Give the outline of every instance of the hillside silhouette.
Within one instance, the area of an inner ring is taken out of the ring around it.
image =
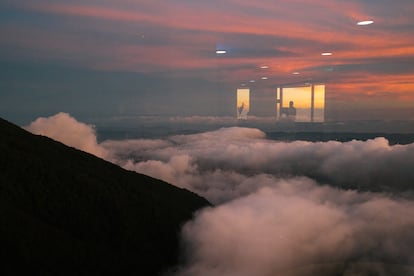
[[[14,275],[20,272],[30,272],[30,275],[63,275],[112,274],[158,275],[167,269],[176,265],[179,260],[179,232],[182,225],[191,218],[195,211],[211,204],[203,198],[191,192],[147,176],[126,170],[87,153],[66,146],[47,137],[34,135],[0,118],[0,241],[1,275]]]

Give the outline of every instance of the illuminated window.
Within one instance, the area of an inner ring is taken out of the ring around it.
[[[279,120],[283,121],[306,122],[324,122],[325,118],[324,114],[325,112],[325,84],[307,84],[309,85],[284,87],[282,86],[277,88],[276,115]]]
[[[247,115],[249,111],[250,105],[250,89],[248,88],[241,88],[237,89],[237,118],[240,119],[247,119]]]

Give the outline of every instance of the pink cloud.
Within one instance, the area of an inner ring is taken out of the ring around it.
[[[106,157],[107,152],[105,149],[98,145],[95,130],[93,126],[79,122],[68,114],[62,112],[47,118],[38,118],[25,128],[35,134],[47,136],[65,144],[95,155],[102,158]]]
[[[26,8],[39,12],[57,14],[72,19],[78,17],[108,23],[116,22],[124,25],[126,30],[122,29],[121,34],[125,40],[109,39],[105,42],[88,37],[82,32],[61,33],[57,32],[50,32],[32,27],[24,28],[6,27],[11,35],[4,43],[25,48],[36,49],[43,58],[54,59],[64,59],[96,69],[105,70],[125,70],[139,72],[161,72],[184,71],[187,76],[206,70],[213,72],[219,72],[221,79],[231,83],[236,86],[251,79],[260,78],[262,73],[257,70],[257,66],[264,63],[271,65],[268,74],[271,80],[264,85],[294,82],[299,78],[290,74],[295,71],[301,71],[300,79],[310,78],[330,83],[336,88],[332,97],[345,97],[349,94],[360,93],[369,93],[368,88],[373,87],[382,95],[387,91],[392,91],[399,100],[412,100],[413,96],[411,79],[413,73],[388,72],[386,78],[376,72],[347,71],[327,72],[321,68],[361,63],[368,63],[376,58],[391,59],[412,58],[414,54],[414,38],[403,31],[390,31],[395,27],[408,23],[407,17],[393,18],[377,18],[369,13],[366,5],[354,2],[305,1],[301,0],[276,2],[268,1],[250,2],[239,0],[221,2],[219,6],[212,3],[189,3],[185,4],[152,2],[146,1],[138,3],[129,1],[124,2],[126,8],[98,5],[56,4],[25,4]],[[216,44],[222,40],[231,46],[243,48],[245,38],[234,39],[229,37],[243,35],[250,37],[270,37],[276,42],[249,46],[253,48],[257,46],[257,52],[272,50],[292,53],[292,55],[270,55],[256,56],[247,54],[235,57],[225,56],[219,58],[214,55]],[[134,33],[133,29],[149,25],[155,39],[150,43],[133,40],[140,34]],[[356,26],[355,21],[371,15],[377,23],[367,29]],[[330,47],[334,48],[334,56],[327,58],[319,56],[322,51],[331,51]],[[217,74],[197,73],[215,82]],[[93,27],[101,33],[105,33],[105,27]],[[403,9],[412,10],[414,5],[406,4]],[[117,31],[112,28],[110,36]],[[165,31],[157,33],[161,29]]]

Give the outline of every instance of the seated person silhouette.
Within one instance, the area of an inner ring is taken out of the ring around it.
[[[295,102],[291,101],[289,103],[288,114],[286,115],[291,116],[296,116],[296,108],[294,107],[294,103]]]
[[[283,116],[283,117],[291,120],[295,120],[296,114],[296,108],[294,106],[294,102],[292,101],[289,102],[289,107],[287,108],[282,108],[281,111],[281,116]]]

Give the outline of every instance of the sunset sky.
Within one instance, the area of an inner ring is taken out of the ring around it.
[[[91,122],[98,118],[151,115],[172,116],[236,116],[236,89],[244,85],[250,88],[250,116],[274,116],[276,87],[285,84],[313,81],[326,84],[326,120],[414,119],[414,2],[410,0],[361,0],[357,1],[293,0],[286,1],[264,0],[257,1],[237,0],[184,1],[100,0],[65,1],[61,0],[3,0],[0,4],[0,60],[1,64],[0,85],[0,116],[18,123],[28,122],[39,116],[47,116],[62,111]],[[356,25],[361,20],[373,20],[374,24],[363,26]],[[216,54],[216,50],[225,50],[226,54]]]

